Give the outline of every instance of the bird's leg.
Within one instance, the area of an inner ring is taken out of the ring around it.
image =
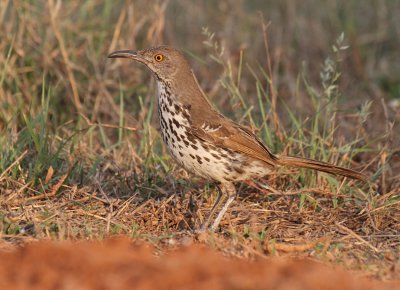
[[[222,184],[220,189],[222,193],[226,193],[228,197],[225,203],[219,212],[216,218],[211,226],[211,230],[215,230],[218,226],[220,222],[230,205],[232,203],[236,196],[236,191],[235,187],[233,183],[226,183]]]
[[[219,185],[217,183],[216,185],[218,192],[217,200],[215,202],[209,214],[206,219],[203,223],[200,228],[200,232],[204,232],[207,228],[210,223],[211,219],[211,218],[214,214],[216,210],[219,206],[222,200],[223,193]]]
[[[210,223],[212,217],[219,206],[222,200],[222,196],[226,194],[228,196],[225,202],[214,221],[211,226],[210,228],[211,230],[215,230],[218,226],[223,217],[230,205],[232,203],[236,196],[236,191],[235,187],[233,183],[225,183],[220,186],[217,185],[218,192],[218,196],[216,201],[213,206],[207,218],[203,224],[202,225],[199,232],[204,232],[208,227]]]

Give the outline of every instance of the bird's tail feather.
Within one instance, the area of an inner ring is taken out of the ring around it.
[[[364,181],[368,181],[368,177],[365,174],[349,169],[338,166],[325,162],[318,161],[311,159],[297,157],[289,156],[279,156],[276,161],[280,165],[284,165],[312,169],[325,172],[336,175],[341,175],[347,177]]]

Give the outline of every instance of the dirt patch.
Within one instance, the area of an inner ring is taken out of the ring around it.
[[[227,289],[364,289],[394,289],[400,285],[393,282],[389,284],[355,277],[348,273],[340,270],[328,268],[318,263],[307,260],[293,260],[272,258],[252,262],[235,259],[229,259],[205,247],[197,246],[190,246],[181,248],[165,255],[157,256],[153,248],[147,245],[134,245],[126,239],[113,239],[103,242],[82,242],[78,243],[64,242],[60,243],[48,242],[40,242],[28,244],[15,250],[0,252],[0,289],[83,289]]]

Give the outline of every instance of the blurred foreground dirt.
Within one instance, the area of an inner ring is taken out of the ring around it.
[[[0,289],[74,289],[78,290],[89,289],[251,289],[393,289],[400,286],[394,282],[390,284],[355,277],[341,270],[335,270],[311,261],[303,260],[288,260],[274,258],[252,262],[237,259],[227,258],[207,248],[198,246],[188,246],[161,256],[156,256],[153,249],[149,246],[144,245],[140,246],[134,245],[126,239],[120,238],[99,242],[60,243],[48,242],[35,242],[10,251],[0,251]]]

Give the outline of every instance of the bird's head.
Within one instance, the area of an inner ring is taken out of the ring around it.
[[[144,64],[155,74],[157,78],[163,80],[167,80],[173,78],[178,72],[178,70],[183,71],[187,70],[190,71],[190,67],[187,62],[182,53],[178,50],[172,47],[166,46],[160,46],[142,50],[126,50],[116,51],[108,55],[109,58],[129,58]]]

